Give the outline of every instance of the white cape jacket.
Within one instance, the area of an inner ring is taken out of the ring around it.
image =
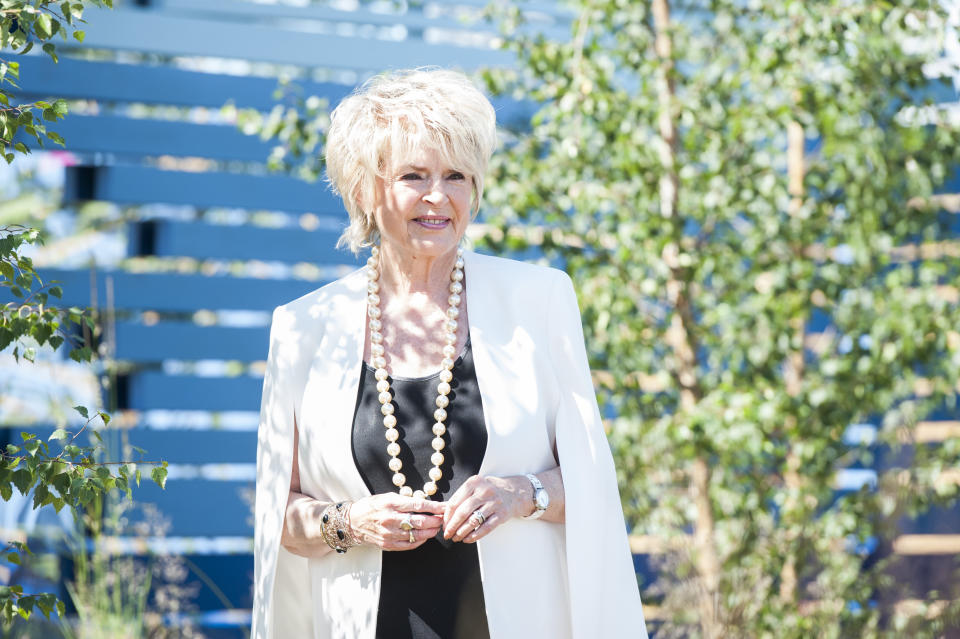
[[[554,448],[561,468],[565,495],[566,524],[521,520],[508,521],[477,543],[490,638],[647,638],[646,630],[621,507],[612,458],[603,429],[586,356],[576,296],[570,278],[561,271],[468,252],[464,255],[469,326],[488,439],[480,474],[506,476],[541,471],[555,466]],[[373,639],[380,591],[381,550],[366,546],[312,560],[290,554],[279,544],[291,473],[295,418],[299,429],[300,480],[303,492],[323,501],[355,500],[370,494],[353,462],[351,432],[362,362],[366,313],[366,273],[362,269],[274,310],[259,426],[255,518],[253,639],[331,638]]]

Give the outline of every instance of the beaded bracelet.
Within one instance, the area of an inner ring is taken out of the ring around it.
[[[353,502],[341,502],[329,505],[324,509],[321,519],[321,531],[322,537],[327,544],[338,553],[344,553],[349,549],[360,544],[361,540],[353,533],[349,523],[349,512]]]

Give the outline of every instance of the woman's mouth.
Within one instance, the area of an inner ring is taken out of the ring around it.
[[[450,219],[445,217],[434,217],[419,217],[414,219],[414,221],[425,228],[436,229],[440,229],[445,227],[450,223]]]

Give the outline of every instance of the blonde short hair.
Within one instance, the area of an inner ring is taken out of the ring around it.
[[[443,69],[417,69],[387,73],[373,77],[340,103],[332,113],[326,143],[326,171],[331,186],[342,198],[351,222],[338,242],[338,246],[348,246],[356,255],[361,248],[375,243],[379,235],[372,213],[377,178],[382,177],[397,160],[419,149],[427,148],[438,151],[446,164],[471,176],[473,183],[473,212],[478,211],[482,197],[485,171],[497,141],[494,109],[489,101],[463,73]]]

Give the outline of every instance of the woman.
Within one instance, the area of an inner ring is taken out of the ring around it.
[[[333,111],[327,143],[328,174],[351,216],[343,241],[355,251],[371,246],[367,267],[274,310],[258,444],[253,635],[256,639],[298,637],[646,637],[646,632],[610,455],[588,369],[575,294],[569,278],[560,271],[461,251],[459,243],[482,198],[484,173],[496,141],[495,114],[488,100],[460,73],[420,70],[375,77]]]

